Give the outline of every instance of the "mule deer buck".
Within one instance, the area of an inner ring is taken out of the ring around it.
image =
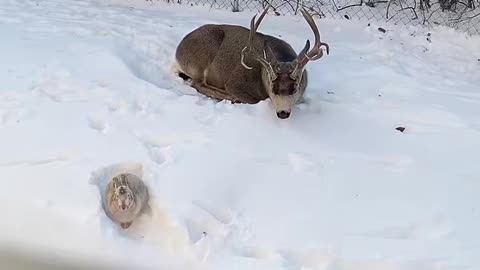
[[[320,59],[323,55],[322,44],[326,49],[327,54],[329,54],[329,45],[320,40],[320,33],[312,17],[305,9],[301,10],[303,17],[313,31],[315,38],[315,43],[310,51],[310,42],[308,38],[305,45],[298,55],[292,47],[285,41],[275,37],[257,32],[259,26],[269,8],[267,7],[255,22],[256,14],[251,20],[249,29],[238,25],[210,24],[203,25],[189,33],[182,39],[176,50],[176,66],[179,76],[186,80],[191,79],[191,86],[201,93],[212,98],[220,100],[229,100],[235,103],[242,103],[255,104],[269,97],[279,119],[285,119],[289,117],[295,104],[302,102],[304,93],[308,83],[307,71],[305,67],[308,62]]]

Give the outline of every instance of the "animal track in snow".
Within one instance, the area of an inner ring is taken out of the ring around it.
[[[106,132],[107,126],[107,122],[101,117],[97,115],[89,115],[88,118],[88,123],[89,127],[102,133]]]
[[[191,240],[197,247],[197,256],[204,260],[212,249],[222,248],[226,247],[231,248],[234,253],[243,257],[244,250],[249,249],[243,246],[248,240],[252,238],[248,223],[242,214],[228,208],[224,208],[201,201],[196,200],[192,202],[192,212],[186,217],[185,222],[188,233]]]
[[[153,161],[159,165],[160,165],[166,162],[166,161],[171,158],[164,152],[166,152],[166,148],[154,147],[148,150],[149,155],[152,161]]]
[[[55,102],[82,102],[88,100],[88,87],[82,87],[81,83],[75,80],[69,72],[65,70],[61,70],[53,72],[49,72],[46,74],[41,76],[41,79],[32,86],[32,90],[35,92],[46,96]]]
[[[146,148],[152,161],[158,164],[163,164],[174,160],[174,156],[173,152],[177,146],[187,145],[200,146],[208,142],[208,140],[202,135],[181,135],[159,136],[141,135],[137,135],[140,141]]]

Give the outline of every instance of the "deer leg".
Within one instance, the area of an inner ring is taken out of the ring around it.
[[[204,95],[221,101],[222,100],[228,100],[233,102],[237,100],[233,96],[229,94],[224,90],[210,85],[209,85],[204,82],[193,80],[191,86],[196,89],[197,89],[197,91]]]
[[[255,104],[262,100],[268,98],[268,94],[263,98],[257,94],[257,89],[259,88],[256,84],[248,83],[252,81],[252,79],[248,77],[244,74],[242,76],[242,71],[235,70],[236,76],[226,82],[226,87],[236,98],[236,103]]]

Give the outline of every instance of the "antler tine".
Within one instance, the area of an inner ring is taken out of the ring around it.
[[[257,30],[261,22],[268,11],[270,7],[270,5],[268,5],[264,10],[257,21],[255,25],[255,31]]]
[[[268,5],[261,14],[256,22],[255,21],[256,15],[252,18],[250,24],[249,43],[250,50],[254,49],[253,48],[253,40],[259,26],[267,12],[268,12],[269,7]]]
[[[307,53],[307,57],[310,59],[318,59],[323,55],[323,51],[320,48],[322,45],[326,47],[327,51],[327,54],[329,54],[329,47],[327,43],[321,42],[321,40],[319,30],[317,26],[314,21],[313,17],[304,9],[303,7],[301,11],[305,19],[311,28],[314,34],[315,38],[315,42],[313,47],[311,51]],[[315,55],[312,55],[313,52],[315,52]]]
[[[241,52],[241,63],[243,67],[250,70],[254,68],[252,67],[251,67],[245,64],[244,60],[245,56],[245,52],[248,48],[250,52],[252,50],[254,33],[255,27],[255,19],[257,15],[254,15],[250,22],[250,29],[248,42],[247,46],[244,47]]]
[[[257,15],[254,15],[250,22],[250,28],[248,44],[242,49],[241,56],[241,65],[247,69],[252,69],[253,67],[248,66],[244,63],[245,53],[247,49],[251,52],[253,49],[253,43],[254,37],[261,22],[268,11],[270,5],[265,8],[265,9],[261,14],[256,22],[255,23],[255,19]]]
[[[314,44],[311,50],[307,52],[308,48],[304,53],[299,54],[298,62],[297,71],[302,69],[309,62],[307,61],[312,61],[320,59],[323,55],[323,51],[320,46],[326,47],[327,54],[329,54],[329,45],[321,41],[319,30],[314,21],[313,17],[302,7],[301,11],[304,18],[307,22],[312,30],[314,34],[315,40]],[[308,39],[307,42],[308,44]]]
[[[256,28],[257,30],[255,23],[255,19],[257,15],[256,15],[251,19],[250,26],[249,39],[248,46],[250,50],[252,49],[254,36],[256,32]]]

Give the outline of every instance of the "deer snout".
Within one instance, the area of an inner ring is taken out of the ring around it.
[[[278,111],[277,113],[277,117],[281,119],[285,119],[289,117],[290,116],[290,112],[288,111],[281,110],[283,111]]]
[[[283,119],[290,117],[292,109],[295,103],[296,99],[294,95],[283,96],[281,95],[271,94],[270,96],[274,110],[275,111],[278,118]]]

